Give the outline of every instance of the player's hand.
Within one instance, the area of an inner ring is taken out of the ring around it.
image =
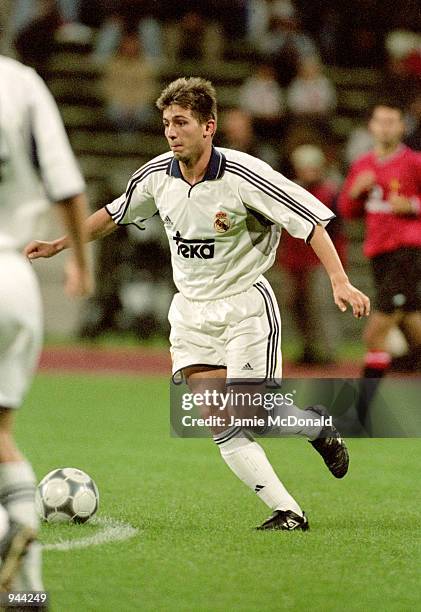
[[[34,240],[27,245],[24,249],[23,253],[27,258],[31,260],[39,258],[49,258],[57,254],[61,250],[58,245],[56,240],[51,242]]]
[[[88,297],[93,293],[94,287],[94,281],[89,268],[79,266],[73,257],[71,257],[66,261],[65,268],[65,292],[71,297]]]
[[[357,175],[352,185],[350,193],[351,197],[355,199],[359,198],[363,194],[368,192],[376,183],[376,176],[374,172],[370,170],[361,172]]]
[[[407,198],[396,193],[389,194],[388,202],[390,203],[393,213],[397,215],[407,215],[413,213],[413,209],[411,201]]]
[[[333,294],[335,303],[342,312],[345,312],[348,304],[352,307],[353,315],[354,317],[359,318],[370,315],[370,300],[366,295],[356,288],[348,281],[343,281],[333,285]]]

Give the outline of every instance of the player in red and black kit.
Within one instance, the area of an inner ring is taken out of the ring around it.
[[[402,144],[404,124],[401,110],[393,105],[379,104],[374,109],[368,125],[374,139],[374,149],[354,162],[344,184],[339,200],[339,209],[343,217],[351,218],[364,217],[366,230],[364,253],[371,261],[375,287],[375,310],[365,329],[364,338],[367,349],[365,359],[364,378],[381,378],[390,366],[391,358],[386,347],[386,337],[395,324],[401,327],[411,348],[414,359],[421,363],[421,164],[421,155]],[[359,409],[361,422],[365,421],[369,399]]]

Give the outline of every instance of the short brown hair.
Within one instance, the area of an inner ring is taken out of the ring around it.
[[[200,123],[205,123],[211,119],[217,120],[217,109],[216,92],[211,82],[199,77],[182,77],[170,83],[161,93],[155,104],[161,112],[172,104],[176,104],[185,109],[190,109]]]
[[[372,117],[375,111],[379,108],[385,108],[393,110],[399,113],[402,118],[404,114],[404,111],[401,105],[393,99],[388,98],[382,99],[384,98],[378,98],[372,105],[370,115],[369,117]]]

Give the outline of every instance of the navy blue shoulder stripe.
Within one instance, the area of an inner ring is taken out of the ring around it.
[[[130,178],[126,192],[126,199],[130,199],[131,196],[137,184],[149,175],[151,172],[165,170],[167,169],[171,157],[160,161],[148,164],[142,168]]]
[[[166,169],[168,164],[168,160],[164,164],[154,167],[150,167],[143,172],[136,180],[130,180],[128,187],[126,191],[125,198],[117,211],[112,215],[114,220],[118,222],[123,218],[125,214],[130,203],[131,198],[136,187],[142,180],[146,179],[149,175]]]
[[[252,177],[256,180],[260,180],[269,186],[275,191],[279,192],[279,194],[286,198],[290,203],[302,208],[309,212],[316,220],[321,221],[325,220],[320,217],[313,211],[309,210],[305,207],[298,201],[293,198],[293,197],[280,187],[266,179],[263,178],[249,168],[237,162],[229,161],[226,162],[230,164],[234,167],[241,169]]]
[[[292,206],[284,201],[284,200],[274,193],[269,189],[263,186],[257,182],[246,175],[241,171],[230,168],[227,164],[226,171],[237,175],[259,188],[259,190],[281,203],[287,208],[307,221],[313,226],[317,225],[317,221],[309,214],[303,211],[297,210],[295,206]]]
[[[151,160],[151,161],[146,163],[137,170],[132,174],[131,179],[133,179],[137,178],[139,174],[143,172],[147,169],[151,167],[154,167],[163,163],[168,163],[174,158],[172,154],[169,154],[168,157],[164,158],[160,160],[156,161]]]
[[[312,211],[305,207],[279,187],[273,183],[259,176],[259,175],[240,164],[227,161],[227,169],[244,178],[267,194],[281,202],[289,208],[295,211],[312,222],[317,223],[323,219],[319,217]]]

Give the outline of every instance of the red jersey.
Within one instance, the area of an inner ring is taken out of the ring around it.
[[[343,217],[354,218],[365,216],[366,232],[364,247],[364,254],[370,258],[383,253],[393,251],[403,247],[421,247],[421,155],[402,144],[396,152],[385,158],[381,159],[372,151],[362,156],[354,162],[346,179],[339,197],[339,211]],[[349,192],[357,175],[366,171],[373,171],[376,177],[376,185],[364,196],[357,199],[350,199]],[[388,201],[389,195],[393,193],[404,196],[411,200],[414,210],[413,214],[403,215],[394,214]]]
[[[292,272],[305,272],[310,268],[320,265],[320,261],[310,245],[301,240],[297,240],[285,231],[282,236],[277,259],[282,265]],[[336,186],[331,182],[327,180],[310,186],[304,186],[307,190],[324,204],[335,212],[335,207],[337,192]],[[331,237],[343,262],[345,254],[345,244],[344,235],[339,231],[334,232]],[[327,228],[328,234],[338,220],[334,219]]]

